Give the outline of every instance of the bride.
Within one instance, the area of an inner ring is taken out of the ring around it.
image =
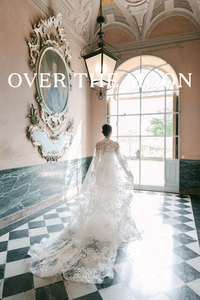
[[[42,277],[49,277],[61,273],[66,280],[96,284],[102,283],[105,277],[113,278],[113,266],[116,258],[117,250],[122,242],[128,242],[136,239],[140,239],[140,234],[131,215],[131,204],[133,197],[133,176],[128,167],[125,157],[121,155],[119,143],[111,140],[112,128],[108,123],[102,127],[105,138],[96,144],[94,156],[78,197],[76,199],[79,207],[65,229],[52,237],[43,239],[40,244],[35,244],[30,247],[29,254],[32,259],[32,264],[31,271],[36,275]]]

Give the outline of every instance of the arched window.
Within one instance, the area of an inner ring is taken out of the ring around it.
[[[130,59],[119,66],[113,79],[113,87],[107,93],[107,122],[111,124],[113,128],[113,139],[117,140],[120,144],[123,152],[129,160],[129,164],[134,175],[135,186],[139,188],[150,188],[160,190],[168,190],[175,191],[178,186],[178,159],[179,131],[178,133],[179,97],[178,78],[172,67],[164,60],[154,56],[141,56]],[[176,164],[176,170],[171,163]],[[175,170],[175,176],[172,171]],[[170,184],[169,180],[173,181]],[[176,176],[176,178],[171,177]]]

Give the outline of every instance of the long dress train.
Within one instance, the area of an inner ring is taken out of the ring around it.
[[[131,214],[131,203],[133,199],[133,182],[125,159],[120,152],[119,144],[105,137],[102,141],[98,142],[95,151],[94,156],[80,192],[76,200],[78,204],[78,208],[65,229],[59,233],[49,238],[44,238],[41,242],[30,247],[29,253],[32,259],[32,264],[31,271],[36,275],[42,277],[49,277],[61,273],[66,280],[96,284],[101,283],[105,277],[113,278],[113,266],[116,258],[117,250],[121,243],[130,241],[142,238],[138,230]]]

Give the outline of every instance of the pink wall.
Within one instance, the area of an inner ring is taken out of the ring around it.
[[[30,37],[33,25],[39,22],[40,19],[45,17],[34,4],[29,1],[20,0],[14,1],[1,0],[0,5],[0,21],[1,31],[0,64],[1,68],[0,79],[0,155],[0,169],[4,169],[31,165],[45,163],[47,161],[41,157],[38,151],[26,137],[26,132],[29,125],[31,125],[30,121],[27,117],[32,102],[39,112],[39,108],[35,98],[36,91],[34,84],[31,89],[24,79],[20,87],[16,88],[10,87],[8,83],[8,76],[12,73],[17,73],[23,76],[23,73],[28,73],[29,79],[34,75],[29,65],[30,59],[27,41]],[[72,145],[65,153],[61,160],[65,160],[90,156],[93,151],[91,151],[91,111],[90,90],[84,78],[84,88],[78,88],[78,77],[73,80],[73,90],[70,95],[69,100],[69,108],[68,119],[74,118],[74,139]],[[73,42],[69,40],[72,56],[72,69],[76,72],[85,72],[85,68],[83,60],[78,59],[80,49]],[[61,131],[67,128],[68,121],[62,126]],[[40,121],[41,126],[45,127],[43,121]]]
[[[199,91],[200,73],[200,42],[196,42],[167,48],[160,50],[154,50],[138,51],[133,53],[123,54],[121,63],[123,63],[130,58],[144,54],[157,56],[167,61],[173,67],[177,74],[182,72],[187,79],[188,77],[188,73],[192,73],[192,85],[190,89],[183,81],[180,93],[180,159],[200,159],[200,95]],[[94,92],[93,97],[92,110],[93,122],[93,126],[94,130],[93,135],[93,148],[97,140],[102,137],[99,132],[99,128],[106,120],[106,99],[99,101]]]

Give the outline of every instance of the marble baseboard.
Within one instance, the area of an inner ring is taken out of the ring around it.
[[[193,196],[192,194],[191,199],[191,201],[193,212],[196,228],[198,238],[199,242],[199,246],[200,244],[200,193],[197,197],[197,195]]]
[[[200,195],[200,189],[196,189],[184,188],[179,188],[179,193],[183,195]]]
[[[33,207],[42,207],[44,203],[46,205],[52,201],[58,201],[59,198],[80,186],[81,186],[91,162],[92,157],[88,157],[69,161],[50,163],[27,167],[4,170],[0,170],[0,225],[3,219],[6,223],[14,217],[13,221],[18,216],[23,217],[23,213],[31,212]]]
[[[188,160],[184,159],[186,160],[180,160],[180,190],[186,190],[191,193],[188,194],[199,194],[200,188],[200,160]]]

